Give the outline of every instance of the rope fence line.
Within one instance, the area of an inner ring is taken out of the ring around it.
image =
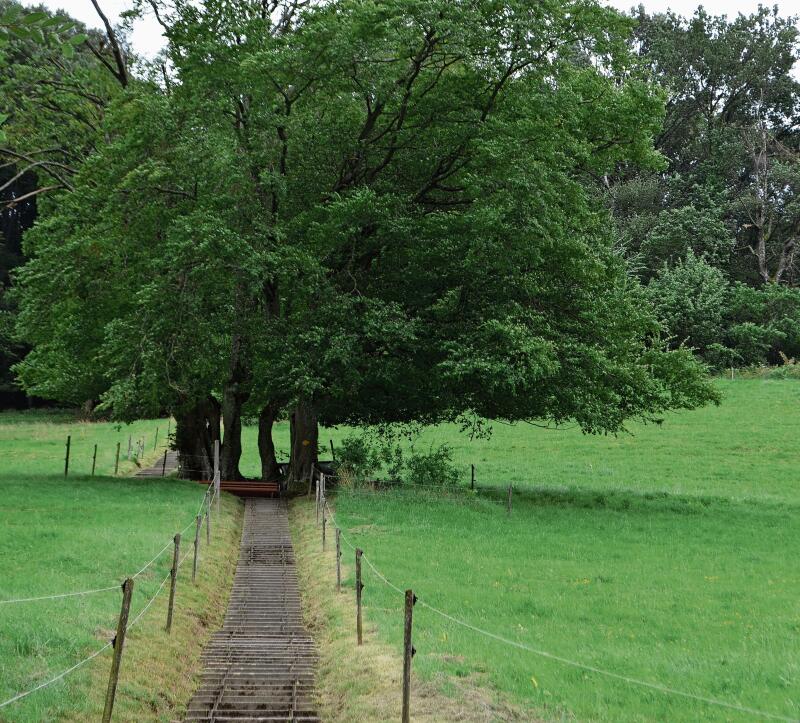
[[[114,590],[119,590],[119,585],[116,585],[107,587],[81,591],[33,597],[0,600],[0,605],[21,603],[57,599],[78,596],[82,596]]]
[[[414,594],[412,605],[418,603],[428,610],[451,622],[480,635],[504,644],[559,663],[571,667],[665,694],[677,696],[703,703],[767,719],[797,723],[798,719],[710,697],[700,695],[667,686],[660,683],[655,683],[631,677],[545,651],[480,628],[464,620],[454,616],[430,604]],[[360,558],[370,568],[377,578],[396,593],[408,596],[408,591],[404,591],[388,579],[372,562],[366,555],[349,540],[340,527],[334,514],[325,499],[323,505],[340,537]]]
[[[57,599],[95,594],[120,589],[119,583],[112,586],[72,592],[32,597],[0,600],[1,605],[40,601]],[[173,544],[172,539],[149,561],[137,572],[130,576],[133,580],[141,575],[159,559]],[[186,531],[195,526],[197,516],[202,516],[205,508],[208,489],[202,500],[200,507],[196,516],[179,534],[183,535]],[[212,489],[212,494],[211,501],[214,500],[215,494]]]
[[[113,640],[108,642],[102,647],[90,655],[61,673],[25,692],[18,694],[7,700],[0,703],[0,709],[26,697],[31,694],[60,680],[65,677],[70,673],[97,657],[107,649],[113,645]],[[161,592],[171,576],[171,571],[163,580],[155,592],[133,620],[126,625],[126,632],[135,626],[153,604]],[[180,560],[178,567],[182,565],[189,554],[188,551]],[[113,589],[120,589],[120,585],[116,585]]]
[[[72,672],[76,670],[100,655],[113,644],[110,640],[102,647],[78,663],[60,673],[54,677],[42,683],[27,691],[18,694],[7,700],[0,703],[0,708],[5,707],[22,699],[62,679]]]
[[[121,641],[119,652],[116,648],[119,639],[115,637],[90,655],[53,677],[38,684],[29,690],[18,693],[4,701],[0,701],[0,709],[19,701],[38,691],[59,681],[96,658],[109,648],[115,647],[115,656],[122,656]],[[120,615],[120,626],[124,618],[124,626],[118,629],[117,636],[122,632],[122,637],[141,620],[161,593],[168,581],[173,580],[173,587],[179,569],[192,552],[187,549],[174,566],[162,580],[158,587],[135,617],[128,623],[126,604],[130,605],[130,592],[123,596],[123,611]],[[189,529],[197,524],[197,516],[193,521],[188,525],[166,546],[140,570],[134,576],[128,577],[122,587],[123,591],[127,585],[133,585],[133,580],[147,569]],[[119,585],[111,587],[79,592],[32,598],[21,598],[17,600],[0,601],[0,603],[24,602],[89,594],[121,589]],[[207,488],[202,501],[200,509],[206,511],[205,522],[209,525],[208,510],[216,495],[212,483]],[[112,666],[112,677],[119,674],[119,666]],[[110,704],[113,708],[113,692]],[[196,557],[198,550],[196,546],[194,553]],[[170,608],[173,606],[170,599]]]
[[[79,446],[86,455],[79,460],[80,465],[85,463],[92,470],[85,475],[94,477],[98,469],[98,460],[102,469],[113,469],[114,477],[118,474],[121,461],[133,462],[139,467],[142,460],[159,450],[168,451],[173,428],[171,417],[167,421],[166,435],[162,434],[163,428],[156,426],[154,434],[150,437],[145,433],[130,431],[126,445],[123,439],[113,444],[111,450],[90,438],[80,436],[73,445],[72,433],[67,435],[63,454],[58,454],[48,450],[44,455],[38,452],[17,454],[20,459],[40,462],[45,461],[57,461],[63,464],[63,473],[65,478],[69,476],[70,465],[75,463],[75,448]]]

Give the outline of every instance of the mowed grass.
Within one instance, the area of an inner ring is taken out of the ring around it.
[[[417,445],[449,441],[464,469],[475,460],[479,483],[499,486],[472,497],[466,490],[444,495],[416,489],[391,492],[340,492],[334,501],[345,534],[399,589],[412,588],[423,601],[473,625],[529,647],[620,675],[792,719],[800,718],[800,505],[797,429],[800,425],[800,385],[791,381],[719,381],[725,400],[720,407],[667,415],[662,426],[634,426],[630,437],[586,437],[575,431],[548,431],[526,426],[496,425],[493,440],[472,442],[459,438],[451,426],[427,430]],[[600,721],[750,721],[760,716],[638,686],[516,648],[455,624],[418,604],[415,610],[415,670],[423,679],[438,680],[458,698],[466,687],[483,687],[527,711],[530,719]],[[365,565],[365,618],[399,657],[403,623],[402,596],[388,587]],[[502,485],[515,484],[512,514],[507,515]],[[352,595],[353,551],[345,545],[347,584]]]
[[[145,421],[130,425],[76,423],[69,413],[0,413],[0,457],[4,461],[0,481],[0,601],[115,586],[136,572],[168,544],[175,533],[187,527],[183,543],[183,552],[191,552],[193,521],[204,494],[202,486],[169,478],[150,480],[121,476],[132,471],[133,463],[121,463],[119,477],[112,477],[117,440],[122,443],[124,457],[129,433],[136,439],[146,436],[146,459],[154,460],[164,453],[161,444],[153,451],[156,425],[165,440],[167,420]],[[171,640],[163,632],[167,588],[132,630],[126,648],[118,697],[118,720],[170,720],[188,699],[194,679],[192,668],[208,626],[198,623],[198,615],[214,626],[221,595],[226,595],[233,569],[240,519],[239,501],[226,498],[215,527],[210,551],[201,537],[200,585],[191,588],[191,555],[180,570],[176,621]],[[0,702],[40,684],[86,657],[112,639],[121,603],[120,589],[87,596],[0,605]],[[99,720],[110,663],[108,652],[54,684],[0,710],[1,721]],[[131,620],[139,613],[168,573],[172,556],[169,548],[135,581]],[[72,436],[70,476],[63,478],[63,451],[67,433]],[[94,443],[98,444],[97,476],[89,476]]]

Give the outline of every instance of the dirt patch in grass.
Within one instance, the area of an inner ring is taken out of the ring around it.
[[[316,523],[314,503],[306,498],[297,498],[290,504],[290,518],[303,602],[305,624],[318,645],[320,657],[316,693],[319,714],[326,723],[351,723],[399,720],[401,712],[402,651],[393,649],[379,639],[377,628],[369,619],[368,607],[364,615],[364,646],[357,646],[355,636],[355,608],[352,581],[338,595],[335,588],[335,532],[329,524],[326,553],[321,551],[321,532]],[[504,702],[477,674],[460,678],[441,674],[429,680],[412,679],[412,719],[417,722],[445,722],[484,723],[490,721],[534,721],[529,712],[523,712]],[[343,555],[343,581],[352,575]],[[398,625],[402,626],[402,613],[397,615]]]

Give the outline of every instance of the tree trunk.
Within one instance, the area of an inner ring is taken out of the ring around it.
[[[223,393],[222,412],[224,435],[221,447],[220,464],[221,479],[226,480],[243,480],[239,467],[242,452],[241,435],[242,428],[241,417],[242,408],[249,394],[239,392],[239,385],[235,382],[231,382],[226,385]]]
[[[178,452],[180,474],[184,479],[209,480],[213,477],[213,456],[214,440],[220,437],[220,424],[219,405],[212,397],[204,401],[184,408],[175,412],[176,423],[175,432],[175,448]]]
[[[309,480],[313,469],[317,464],[318,442],[318,425],[317,418],[312,405],[306,400],[301,400],[297,405],[290,418],[291,453],[289,475],[290,480],[297,482]]]
[[[245,343],[242,335],[237,332],[232,334],[228,377],[223,389],[222,408],[224,431],[220,461],[221,479],[238,481],[243,479],[239,466],[242,451],[241,440],[241,415],[243,406],[250,394],[247,385],[249,381],[249,373],[244,363]],[[237,301],[241,295],[237,290]]]
[[[261,477],[262,481],[276,481],[280,475],[272,434],[272,430],[275,419],[277,415],[277,406],[268,404],[261,411],[259,415],[258,438],[258,446],[261,463]]]

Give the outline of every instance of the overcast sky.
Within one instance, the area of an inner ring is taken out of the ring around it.
[[[148,56],[154,55],[162,47],[161,28],[151,17],[135,23],[132,39],[133,45],[136,50]],[[91,26],[101,25],[89,0],[44,0],[44,4],[51,8],[62,10]],[[727,14],[730,18],[739,13],[750,13],[756,10],[759,4],[758,0],[706,0],[702,4],[710,14]],[[643,0],[644,7],[650,11],[662,11],[669,8],[683,15],[692,15],[698,4],[697,0]],[[130,8],[130,0],[99,0],[102,8],[113,22],[117,22],[120,12]],[[784,14],[789,14],[793,6],[796,12],[800,12],[795,0],[777,0],[777,3],[769,2],[762,3],[771,6],[776,4]],[[622,10],[627,10],[640,3],[626,0],[605,0],[609,4]],[[29,0],[22,0],[27,5],[40,4]]]

